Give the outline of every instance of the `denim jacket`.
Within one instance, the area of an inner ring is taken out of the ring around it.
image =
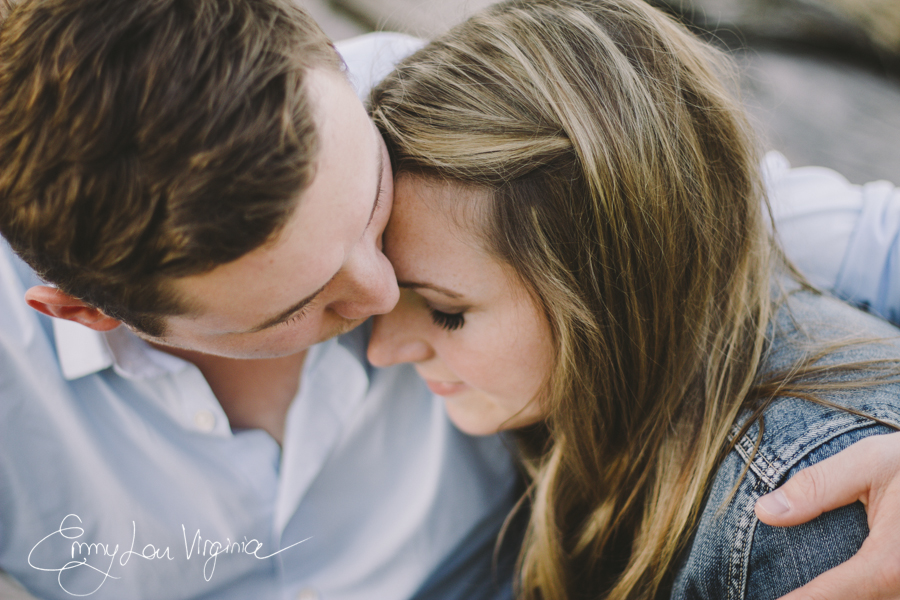
[[[758,600],[778,598],[853,556],[868,534],[866,513],[860,502],[828,513],[806,524],[788,528],[774,528],[759,522],[754,513],[755,501],[804,468],[837,453],[864,437],[891,433],[892,429],[860,416],[793,397],[780,397],[764,413],[763,436],[756,454],[752,453],[761,429],[757,422],[738,440],[717,471],[697,529],[678,570],[671,594],[672,599]],[[885,358],[900,358],[900,330],[875,317],[852,309],[836,300],[806,292],[795,292],[778,308],[769,330],[771,343],[764,359],[762,373],[774,373],[797,363],[816,341],[878,338],[877,342],[846,346],[821,361],[834,364]],[[900,382],[860,389],[830,391],[817,396],[842,406],[850,407],[894,425],[900,424]],[[851,380],[867,374],[858,372],[831,375],[827,381]],[[748,416],[743,414],[732,429],[735,436]]]

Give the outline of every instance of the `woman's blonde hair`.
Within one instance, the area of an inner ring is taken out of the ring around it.
[[[520,561],[522,598],[650,598],[662,592],[695,523],[711,478],[728,445],[731,424],[748,401],[763,350],[771,309],[769,285],[773,251],[765,226],[766,206],[758,168],[759,155],[743,113],[722,81],[733,69],[726,59],[659,11],[637,0],[522,0],[496,5],[436,40],[401,64],[371,95],[373,115],[387,142],[397,174],[415,174],[488,189],[491,199],[486,214],[486,247],[515,270],[546,312],[554,336],[557,358],[541,401],[547,404],[547,423],[522,436],[533,484],[531,521]]]

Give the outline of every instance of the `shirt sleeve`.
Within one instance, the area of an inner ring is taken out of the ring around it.
[[[346,64],[349,78],[361,100],[365,101],[372,87],[388,75],[397,63],[423,46],[425,42],[420,39],[403,34],[388,32],[377,32],[356,37],[337,43],[336,48]]]
[[[777,152],[769,152],[764,162],[764,172],[775,224],[776,236],[787,256],[815,286],[829,290],[834,289],[850,240],[862,208],[862,196],[860,187],[851,184],[836,171],[819,167],[790,168],[786,158]]]
[[[852,184],[834,170],[818,167],[807,167],[792,169],[783,155],[773,152],[766,156],[764,166],[767,188],[775,221],[776,236],[787,256],[813,284],[900,325],[900,190],[887,181],[878,181],[863,185]]]
[[[900,324],[900,190],[886,180],[868,184],[862,187],[862,207],[853,233],[850,237],[842,265],[835,282],[834,290],[837,295],[864,307],[896,324]]]

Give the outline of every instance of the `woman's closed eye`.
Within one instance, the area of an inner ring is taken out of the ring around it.
[[[464,312],[454,313],[448,313],[434,309],[430,309],[431,316],[434,323],[440,327],[449,331],[459,330],[465,323]]]

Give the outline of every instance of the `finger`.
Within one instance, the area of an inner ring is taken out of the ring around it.
[[[845,600],[849,599],[860,600],[884,600],[897,597],[892,595],[883,595],[879,591],[888,590],[897,590],[900,585],[900,569],[885,569],[885,565],[861,550],[858,554],[846,562],[823,574],[778,600]]]
[[[866,498],[871,482],[871,470],[860,466],[868,464],[869,446],[861,442],[825,460],[800,471],[778,489],[760,498],[756,503],[755,512],[759,519],[768,525],[779,526],[790,526],[806,522],[825,512]]]

